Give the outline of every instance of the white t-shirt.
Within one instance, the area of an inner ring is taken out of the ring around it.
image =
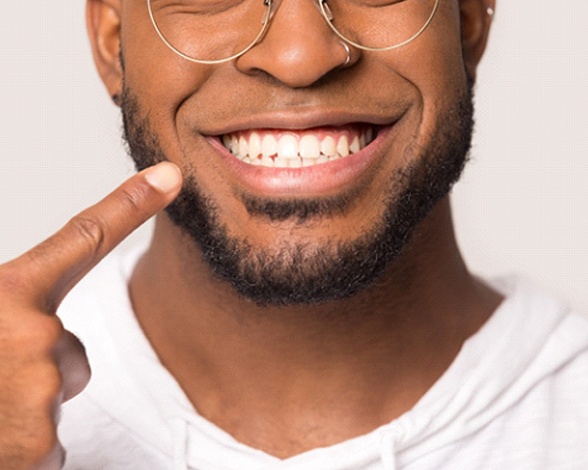
[[[154,469],[243,470],[256,469],[303,470],[384,469],[430,470],[435,469],[518,469],[588,469],[588,321],[528,283],[513,278],[491,283],[507,297],[480,331],[466,341],[452,365],[413,408],[397,419],[367,434],[329,447],[316,449],[282,460],[241,443],[218,427],[199,416],[170,373],[162,366],[135,319],[128,296],[127,283],[140,252],[125,256],[111,256],[80,283],[62,304],[59,313],[67,328],[80,337],[85,344],[93,372],[91,382],[83,393],[64,405],[59,433],[67,453],[66,469],[149,470]]]

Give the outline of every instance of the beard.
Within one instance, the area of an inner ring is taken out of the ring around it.
[[[439,125],[434,142],[426,148],[410,145],[407,160],[413,163],[389,176],[388,190],[382,196],[385,208],[381,217],[371,229],[352,241],[309,240],[296,242],[284,241],[262,248],[254,247],[245,239],[231,235],[219,216],[221,210],[210,196],[205,195],[192,173],[186,174],[180,195],[165,209],[170,220],[194,241],[214,276],[231,286],[238,294],[262,306],[276,305],[281,306],[309,304],[349,298],[376,282],[402,253],[415,229],[439,201],[446,196],[463,171],[470,150],[473,127],[473,86],[471,82],[454,107],[438,120]],[[328,199],[297,199],[283,200],[243,197],[243,203],[250,216],[276,221],[294,219],[301,224],[310,217],[316,221],[345,211],[354,195]],[[121,101],[124,135],[129,153],[139,171],[167,158],[132,92],[125,87]]]

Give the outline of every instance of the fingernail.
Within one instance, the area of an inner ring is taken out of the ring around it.
[[[153,187],[162,192],[169,192],[177,188],[181,184],[182,178],[181,172],[177,166],[170,162],[163,162],[149,168],[145,172],[145,180]]]

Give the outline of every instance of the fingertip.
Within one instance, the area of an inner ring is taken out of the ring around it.
[[[169,193],[177,191],[181,188],[183,177],[182,179],[182,174],[178,166],[168,161],[164,161],[149,168],[144,171],[144,178],[148,184],[157,190],[163,193]]]

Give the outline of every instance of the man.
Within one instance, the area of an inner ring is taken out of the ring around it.
[[[472,130],[472,88],[491,24],[493,0],[411,0],[383,3],[285,1],[275,3],[150,0],[88,0],[88,28],[98,71],[114,101],[121,106],[129,150],[141,172],[102,201],[76,217],[57,235],[0,269],[0,468],[73,468],[140,469],[153,468],[333,468],[583,468],[587,467],[588,409],[583,398],[588,390],[588,334],[585,321],[531,286],[513,279],[490,284],[469,274],[455,244],[447,195],[466,161]],[[86,273],[135,227],[167,206],[158,216],[151,245],[124,258],[110,258],[90,274]],[[55,312],[60,304],[59,317],[84,343],[92,369],[92,380],[80,342],[63,328]],[[75,283],[84,280],[60,303]]]

